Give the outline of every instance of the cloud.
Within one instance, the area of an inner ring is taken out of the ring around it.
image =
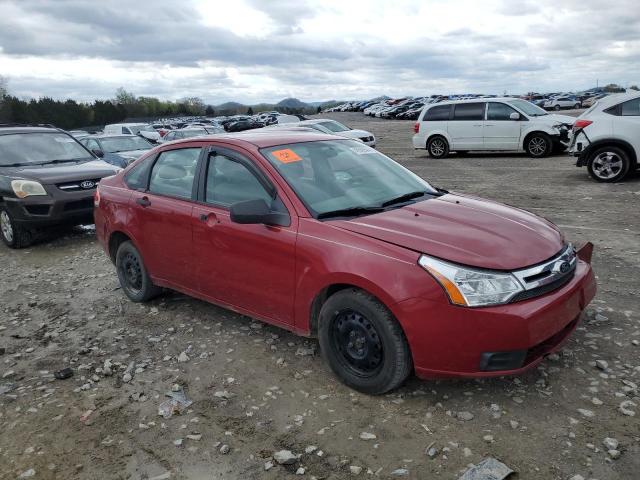
[[[385,93],[390,95],[474,92],[525,92],[531,90],[573,90],[591,87],[597,82],[640,83],[640,13],[635,0],[620,0],[605,6],[596,0],[530,1],[487,0],[481,3],[470,0],[405,0],[387,1],[301,0],[236,0],[229,2],[153,0],[152,4],[119,0],[106,2],[79,1],[4,0],[0,20],[0,75],[8,76],[10,92],[25,96],[71,97],[83,100],[112,97],[115,88],[121,85],[138,94],[173,99],[196,94],[213,103],[231,100],[248,102],[275,101],[287,95],[309,100],[370,97]]]

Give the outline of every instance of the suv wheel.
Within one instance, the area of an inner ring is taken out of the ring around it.
[[[557,111],[559,111],[561,109],[560,104],[559,106],[558,104],[554,106],[554,110]]]
[[[449,151],[449,147],[448,143],[445,138],[439,136],[435,136],[430,139],[427,144],[427,148],[429,155],[433,158],[444,158],[448,155]]]
[[[538,132],[533,134],[528,137],[525,145],[525,149],[529,156],[535,158],[539,158],[546,157],[551,152],[552,146],[552,142],[550,137],[546,134],[542,132]]]
[[[574,109],[579,109],[581,108],[581,104],[580,103],[576,103],[574,106]]]
[[[319,323],[319,340],[322,354],[335,374],[347,385],[363,393],[375,395],[384,393],[397,387],[403,383],[412,370],[412,361],[407,341],[401,328],[397,321],[384,305],[367,293],[357,289],[346,289],[335,294],[328,299],[321,309]]]
[[[591,177],[600,182],[616,182],[621,180],[626,176],[630,169],[630,162],[629,157],[625,151],[617,147],[612,146],[596,149],[589,157],[587,163],[588,170]]]
[[[32,240],[32,232],[29,230],[15,223],[7,209],[3,207],[0,207],[0,231],[3,241],[8,247],[16,249],[23,248],[29,245]]]
[[[119,281],[122,288],[126,295],[134,302],[145,302],[156,296],[160,293],[161,289],[153,284],[143,263],[141,255],[131,242],[127,241],[121,244],[118,249],[116,255],[116,268]]]

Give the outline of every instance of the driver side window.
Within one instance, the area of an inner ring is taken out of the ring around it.
[[[267,191],[252,172],[243,164],[222,155],[215,155],[210,158],[206,180],[205,201],[208,203],[220,204],[225,206],[244,201],[262,199],[270,206],[273,200]]]
[[[513,113],[517,113],[515,109],[503,103],[494,102],[490,102],[488,106],[487,115],[487,120],[494,121],[503,121],[510,120],[510,115]]]

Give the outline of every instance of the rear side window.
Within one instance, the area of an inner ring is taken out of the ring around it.
[[[635,98],[637,99],[630,100],[621,104],[621,116],[640,116],[640,98]]]
[[[487,112],[487,120],[499,121],[506,120],[510,120],[510,115],[513,113],[518,113],[515,109],[503,103],[489,102]]]
[[[484,111],[485,103],[461,103],[455,105],[454,114],[453,120],[465,121],[484,120]]]
[[[424,116],[423,121],[438,121],[449,120],[450,115],[451,105],[441,105],[432,107],[426,112]]]
[[[193,185],[196,168],[201,149],[199,148],[186,148],[166,151],[161,153],[153,167],[151,174],[149,185],[149,191],[152,193],[187,199],[192,198]]]

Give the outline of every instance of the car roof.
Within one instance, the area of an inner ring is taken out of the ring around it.
[[[431,107],[431,106],[446,105],[464,103],[481,103],[490,101],[492,102],[496,101],[500,101],[505,102],[515,100],[522,100],[514,97],[493,97],[491,98],[477,98],[454,100],[445,100],[438,103],[430,104],[425,105]]]
[[[598,100],[598,105],[602,108],[607,108],[611,106],[616,105],[625,101],[633,99],[640,97],[640,90],[635,92],[631,92],[615,94],[611,94]]]
[[[99,139],[108,138],[141,138],[137,135],[127,134],[94,134],[84,138],[95,138]]]
[[[338,136],[326,134],[314,130],[304,131],[298,131],[275,129],[269,131],[261,129],[256,129],[243,132],[219,134],[199,137],[199,140],[222,141],[236,146],[245,147],[253,146],[259,148],[266,148],[274,146],[315,141],[334,140],[342,140]],[[172,141],[172,144],[186,143],[193,142],[193,138]]]
[[[51,133],[67,133],[55,127],[37,126],[29,126],[7,125],[0,124],[0,134],[34,133],[38,132]]]

